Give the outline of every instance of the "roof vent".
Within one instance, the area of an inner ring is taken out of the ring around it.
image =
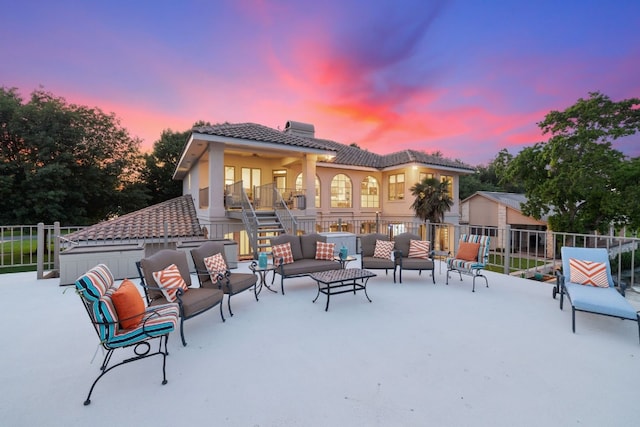
[[[284,132],[293,134],[298,136],[315,138],[315,129],[313,124],[304,123],[300,122],[292,121],[287,121],[285,127]]]

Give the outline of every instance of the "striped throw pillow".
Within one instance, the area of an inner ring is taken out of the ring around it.
[[[584,285],[607,288],[609,286],[606,267],[605,263],[587,261],[570,258],[569,260],[570,274],[570,282]]]
[[[430,243],[429,241],[414,240],[410,240],[409,252],[408,257],[411,258],[416,258],[429,259]]]
[[[204,258],[204,262],[211,279],[215,283],[219,280],[220,274],[224,274],[228,269],[226,263],[222,254],[218,253],[208,257]]]
[[[316,250],[315,259],[322,260],[333,260],[334,258],[335,247],[335,243],[327,243],[318,241],[316,244]]]
[[[280,261],[282,257],[282,264],[289,264],[294,262],[293,255],[292,256],[291,246],[289,242],[280,245],[276,245],[272,247],[273,260],[275,265],[280,265]]]
[[[179,288],[186,292],[188,288],[184,280],[180,274],[178,267],[174,264],[172,264],[161,271],[153,272],[153,277],[161,289],[164,296],[169,302],[173,302],[177,300],[176,294]]]
[[[392,259],[392,252],[394,248],[394,242],[392,241],[376,240],[373,257],[376,258]]]

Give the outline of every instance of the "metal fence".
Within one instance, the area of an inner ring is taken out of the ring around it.
[[[618,281],[634,287],[640,280],[640,257],[638,253],[640,239],[620,233],[616,235],[562,233],[546,231],[444,224],[394,221],[375,216],[377,218],[347,219],[335,218],[323,221],[306,220],[300,221],[300,232],[349,232],[357,235],[378,232],[392,237],[403,232],[412,232],[431,242],[434,249],[444,256],[455,253],[460,235],[466,233],[487,235],[492,236],[488,268],[497,272],[541,280],[553,280],[554,271],[560,267],[560,247],[565,246],[594,247],[605,248],[609,251],[613,276]],[[35,225],[0,226],[0,273],[36,269],[40,278],[46,277],[47,272],[59,269],[59,251],[78,245],[118,245],[131,243],[142,244],[145,248],[170,247],[185,238],[169,237],[170,224],[164,224],[165,235],[147,239],[121,239],[105,241],[73,242],[65,238],[67,234],[77,231],[84,227],[62,227],[57,223],[52,225],[39,224]],[[242,224],[226,223],[200,224],[207,228],[207,234],[201,238],[231,239],[238,243],[239,258],[252,257],[251,248],[247,241],[248,237]]]

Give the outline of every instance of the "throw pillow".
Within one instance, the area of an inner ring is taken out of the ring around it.
[[[273,260],[275,265],[280,265],[281,260],[282,258],[282,264],[289,264],[294,262],[293,256],[290,243],[289,242],[280,245],[276,245],[272,247]]]
[[[569,260],[570,274],[570,282],[579,284],[605,288],[609,287],[606,267],[605,263],[587,261],[570,258]]]
[[[153,277],[161,289],[164,296],[169,302],[173,302],[177,300],[176,294],[178,289],[182,289],[185,293],[188,289],[188,288],[184,280],[180,274],[178,267],[174,264],[172,264],[161,271],[153,272]]]
[[[127,279],[124,279],[120,286],[111,296],[120,324],[123,329],[132,329],[139,325],[143,318],[145,310],[145,304],[141,295],[134,283]]]
[[[429,259],[430,243],[429,241],[414,240],[410,240],[409,252],[408,257],[411,258],[416,258]]]
[[[218,253],[208,257],[204,258],[205,265],[213,283],[216,283],[219,279],[219,274],[223,274],[228,270],[226,263],[222,254]]]
[[[455,258],[466,261],[478,261],[478,252],[480,247],[480,243],[466,242],[460,242],[458,252]]]
[[[394,247],[394,242],[392,241],[376,240],[373,257],[377,258],[392,259],[392,254]]]
[[[318,241],[316,244],[316,250],[315,259],[322,260],[333,260],[335,252],[335,243],[327,243]]]

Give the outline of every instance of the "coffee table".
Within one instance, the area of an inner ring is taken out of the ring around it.
[[[315,303],[321,293],[327,295],[327,299],[325,311],[328,311],[330,296],[344,293],[353,292],[354,294],[358,291],[363,291],[369,302],[372,302],[367,293],[366,286],[369,279],[377,275],[367,270],[359,269],[339,269],[313,273],[309,276],[318,283],[318,293],[313,302]]]

